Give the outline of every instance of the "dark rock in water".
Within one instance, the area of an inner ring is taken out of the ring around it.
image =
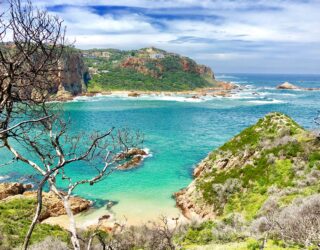
[[[98,219],[100,220],[98,221],[107,220],[111,218],[111,215],[107,214],[102,216]]]
[[[135,148],[131,149],[118,155],[117,158],[118,161],[126,160],[126,162],[122,164],[117,168],[120,170],[126,170],[131,169],[138,166],[143,160],[144,158],[147,154],[148,153],[143,150],[138,148]]]
[[[320,88],[313,88],[307,87],[309,88],[303,88],[292,84],[288,82],[286,82],[282,84],[278,86],[277,85],[277,89],[293,90],[299,90],[312,91],[316,91],[320,90]]]
[[[146,156],[147,154],[148,153],[143,150],[138,148],[134,148],[130,149],[126,152],[124,152],[122,153],[117,156],[117,160],[122,160],[135,156],[139,155],[142,156]]]
[[[119,170],[126,170],[131,169],[138,166],[141,162],[142,162],[143,158],[141,155],[137,155],[133,157],[132,158],[132,159],[123,164],[118,167]]]

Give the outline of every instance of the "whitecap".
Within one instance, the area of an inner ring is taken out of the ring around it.
[[[0,176],[0,181],[2,181],[6,180],[10,178],[10,176],[6,175],[4,176]]]
[[[274,99],[270,100],[252,100],[247,102],[257,104],[263,105],[266,104],[278,104],[285,103],[285,102],[280,100]]]
[[[150,149],[148,148],[143,148],[143,151],[145,151],[147,155],[144,155],[143,158],[148,158],[153,156],[153,154],[152,154]]]

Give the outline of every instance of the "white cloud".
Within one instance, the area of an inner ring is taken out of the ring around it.
[[[68,35],[71,40],[76,39],[76,46],[81,48],[100,47],[110,47],[126,49],[150,46],[156,46],[190,56],[196,59],[217,67],[216,61],[221,63],[222,67],[219,71],[232,71],[236,67],[235,63],[241,62],[241,68],[248,64],[248,72],[252,65],[264,63],[264,58],[269,58],[269,63],[272,59],[280,61],[277,66],[286,65],[285,71],[289,71],[290,65],[295,69],[293,58],[299,61],[299,65],[305,61],[311,61],[320,65],[320,14],[320,0],[299,1],[295,0],[238,0],[136,0],[75,0],[66,5],[65,0],[39,0],[34,3],[44,8],[56,5],[64,5],[65,7],[54,12],[63,18],[68,28]],[[103,15],[95,13],[88,7],[94,5],[127,7],[123,13],[107,13]],[[138,11],[129,7],[146,8]],[[246,62],[240,61],[246,57]],[[311,66],[306,63],[306,68]],[[170,14],[170,18],[164,18]],[[285,58],[291,58],[290,62]],[[149,14],[157,13],[153,16]],[[311,69],[315,71],[315,66]]]

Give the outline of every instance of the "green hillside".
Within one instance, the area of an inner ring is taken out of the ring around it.
[[[88,92],[115,90],[135,90],[166,91],[172,91],[191,90],[193,89],[214,86],[215,82],[214,75],[211,69],[203,65],[199,65],[192,59],[158,49],[154,48],[145,48],[145,49],[126,51],[111,49],[96,49],[83,51],[84,60],[90,71],[92,78],[88,85]]]
[[[218,149],[212,152],[195,170],[196,178],[187,189],[177,193],[177,203],[188,216],[196,215],[209,221],[201,227],[192,228],[183,238],[185,244],[205,244],[210,242],[223,243],[246,240],[253,235],[258,239],[269,239],[279,243],[277,250],[285,246],[298,247],[315,246],[320,243],[320,235],[316,236],[315,228],[320,226],[319,206],[320,202],[320,142],[313,133],[306,131],[286,115],[278,113],[272,113],[258,121],[258,123],[246,129]],[[232,231],[218,237],[214,230],[234,224]],[[259,249],[261,242],[253,249]],[[289,212],[292,217],[286,217]]]

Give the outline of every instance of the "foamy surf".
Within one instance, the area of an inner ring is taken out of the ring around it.
[[[10,178],[10,176],[6,175],[4,176],[0,176],[0,181],[2,181],[6,180]]]
[[[111,94],[109,95],[98,95],[90,97],[84,96],[75,97],[74,100],[70,101],[71,102],[96,102],[104,100],[112,99],[127,100],[132,100],[153,101],[161,101],[182,102],[188,102],[197,103],[207,101],[207,99],[199,97],[200,98],[192,98],[191,96],[173,95],[159,95],[151,94],[149,95],[143,94],[139,96],[135,97],[131,97],[126,94]]]
[[[148,148],[143,148],[143,151],[145,151],[147,155],[144,155],[143,158],[148,158],[153,156],[153,154],[152,154],[150,149]]]
[[[280,100],[274,99],[270,100],[252,100],[247,102],[257,104],[259,105],[272,104],[281,104],[286,102]]]

